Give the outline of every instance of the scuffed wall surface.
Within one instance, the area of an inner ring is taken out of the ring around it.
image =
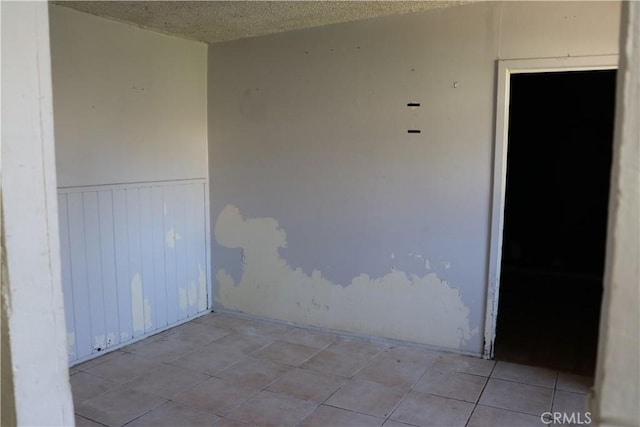
[[[528,10],[526,4],[483,3],[448,9],[377,19],[209,46],[209,145],[212,221],[218,221],[213,249],[213,271],[218,273],[218,304],[237,310],[348,331],[359,331],[477,353],[482,352],[482,333],[485,310],[495,107],[495,64],[502,48],[510,57],[549,56],[591,53],[590,39],[600,40],[592,54],[617,53],[619,3],[582,3],[571,5],[536,4]],[[572,10],[580,23],[552,33],[550,38],[534,29],[549,19],[561,26],[560,14]],[[505,16],[536,19],[525,35],[504,27]],[[264,242],[263,229],[274,226],[286,231],[286,242],[269,239],[269,250],[256,251]],[[343,317],[309,304],[309,297],[340,312],[342,300],[352,296],[350,315]],[[463,328],[448,338],[429,330],[429,320],[437,318],[443,331]],[[433,290],[442,290],[446,313],[434,314]],[[230,223],[239,225],[234,236],[221,237]],[[258,285],[270,288],[259,295],[265,302],[255,299]],[[228,204],[240,211],[231,222]],[[409,128],[422,130],[420,134],[408,134]],[[410,102],[420,102],[420,107],[408,108]],[[309,314],[296,306],[297,302],[309,309]]]
[[[62,187],[194,178],[205,178],[207,174],[206,69],[206,44],[171,37],[50,4],[53,91],[58,185]]]
[[[468,318],[469,310],[462,301],[459,290],[445,282],[433,272],[423,276],[409,275],[401,271],[392,271],[379,278],[371,278],[364,273],[356,277],[346,286],[330,282],[316,269],[309,276],[299,268],[294,269],[279,255],[279,249],[286,247],[286,234],[273,218],[244,219],[236,207],[229,205],[219,215],[214,231],[218,243],[228,248],[241,248],[243,252],[243,274],[239,284],[222,269],[218,270],[219,295],[218,300],[225,308],[247,311],[257,315],[280,318],[305,324],[340,329],[451,348],[459,348],[478,332],[478,327],[471,332]],[[380,318],[389,315],[393,321],[381,322]]]

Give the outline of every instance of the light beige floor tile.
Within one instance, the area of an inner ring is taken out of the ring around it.
[[[293,343],[319,348],[323,348],[328,345],[337,340],[337,336],[299,328],[295,328],[280,338],[281,340]]]
[[[246,327],[250,327],[256,324],[256,322],[252,320],[242,317],[234,315],[228,314],[222,314],[209,318],[203,319],[199,322],[219,327],[229,329],[233,329]]]
[[[204,324],[190,322],[179,326],[168,331],[160,337],[149,341],[146,345],[135,345],[128,348],[128,352],[156,361],[163,362],[171,362],[187,354],[231,333],[231,331]]]
[[[322,405],[315,410],[305,419],[300,423],[300,427],[327,427],[331,426],[336,427],[377,427],[381,425],[384,420],[379,418],[325,405]]]
[[[74,366],[73,368],[82,371],[84,371],[96,366],[107,361],[120,356],[125,353],[119,349],[114,351],[110,352],[90,360]]]
[[[294,426],[316,408],[316,403],[279,395],[271,392],[263,391],[253,397],[228,414],[229,418],[236,419],[251,424],[259,426]]]
[[[594,383],[594,379],[590,377],[577,375],[563,372],[559,372],[558,375],[556,387],[559,390],[567,391],[586,394],[589,392]]]
[[[583,413],[587,411],[587,395],[583,394],[556,390],[553,400],[552,412],[577,413]]]
[[[249,354],[259,350],[275,341],[273,338],[264,337],[253,335],[245,335],[234,332],[204,347],[213,349],[214,351],[218,351],[222,348],[230,350],[234,350],[245,354]]]
[[[78,372],[78,373],[70,377],[70,381],[74,403],[76,405],[83,401],[115,388],[119,387],[119,384],[104,379],[84,372]]]
[[[524,383],[532,385],[554,388],[557,372],[546,368],[529,366],[506,362],[498,361],[490,377],[495,378]]]
[[[278,340],[272,343],[258,351],[253,353],[253,357],[269,360],[288,365],[294,366],[298,366],[304,362],[315,354],[320,351],[318,348]]]
[[[245,427],[250,425],[239,421],[228,418],[223,418],[215,424],[215,427]]]
[[[383,425],[383,427],[414,427],[409,424],[407,424],[392,420],[388,419]]]
[[[214,347],[209,345],[188,354],[174,361],[170,362],[170,364],[193,372],[202,373],[210,375],[214,375],[218,372],[232,365],[242,359],[247,357],[244,354],[232,348],[227,348],[223,346],[219,347]]]
[[[355,357],[361,357],[370,359],[372,358],[385,348],[386,346],[370,342],[345,338],[339,338],[326,349],[336,353],[343,352]]]
[[[496,362],[492,360],[485,360],[480,358],[455,354],[440,354],[431,366],[432,368],[442,370],[440,371],[448,370],[470,374],[484,376],[489,376]]]
[[[337,375],[348,378],[352,377],[366,365],[369,361],[370,357],[353,355],[344,350],[336,352],[331,350],[331,346],[323,350],[301,365],[304,368],[314,370],[320,372]]]
[[[197,317],[192,320],[194,322],[201,323],[205,323],[213,318],[221,315],[221,313],[215,312],[211,312],[207,314]]]
[[[540,427],[544,426],[539,416],[525,414],[479,405],[474,409],[474,411],[466,427]]]
[[[457,372],[445,371],[445,372],[435,369],[428,369],[425,374],[415,386],[413,390],[416,391],[476,403],[488,378],[486,377]]]
[[[533,415],[538,415],[551,409],[553,389],[542,387],[490,378],[480,398],[479,403],[486,406],[491,406],[514,411],[527,413]]]
[[[102,427],[105,425],[103,424],[97,423],[93,421],[75,414],[75,423],[76,427]]]
[[[219,377],[233,381],[240,384],[261,389],[267,386],[286,372],[289,368],[283,365],[268,361],[262,360],[247,359],[242,360],[217,374]]]
[[[86,370],[87,373],[121,384],[125,383],[137,376],[152,372],[161,367],[161,363],[157,363],[133,354],[124,353],[119,356]]]
[[[389,387],[376,383],[368,381],[354,379],[345,384],[326,401],[326,404],[337,407],[382,418],[386,418],[401,400],[405,394],[407,390],[396,387]]]
[[[206,345],[231,333],[228,329],[216,327],[208,324],[192,322],[188,322],[171,329],[170,330],[167,339],[187,345],[192,345],[197,347]]]
[[[415,392],[410,392],[402,401],[398,407],[390,417],[392,420],[425,427],[440,427],[444,426],[453,427],[459,426],[464,427],[475,405],[470,403],[452,399]]]
[[[198,346],[181,342],[171,339],[167,335],[165,337],[148,342],[142,341],[146,345],[140,345],[138,344],[126,349],[130,353],[153,361],[167,363],[175,360],[197,349]]]
[[[199,427],[212,426],[220,419],[217,415],[178,403],[169,401],[130,423],[126,427],[173,427],[180,426]]]
[[[259,389],[247,386],[217,378],[212,378],[189,389],[173,398],[173,400],[195,408],[214,413],[218,415],[225,415],[234,408],[247,400],[252,396],[259,391]]]
[[[169,365],[165,365],[156,370],[136,377],[125,385],[132,389],[156,395],[169,399],[191,387],[203,382],[210,378],[209,376]]]
[[[293,329],[293,326],[282,324],[243,318],[238,316],[223,314],[204,322],[207,324],[223,328],[230,329],[242,334],[249,335],[256,335],[264,337],[276,338],[281,336]]]
[[[415,383],[437,356],[437,353],[413,349],[394,347],[396,348],[386,349],[373,358],[357,375],[355,379],[361,379],[376,382],[387,386],[396,387],[409,387]]]
[[[167,400],[160,397],[125,388],[119,388],[101,394],[93,398],[84,401],[75,407],[76,413],[82,416],[109,426],[120,426],[138,417],[148,411],[159,406]]]
[[[321,374],[310,370],[298,369],[292,369],[283,375],[267,388],[271,391],[304,400],[308,400],[320,403],[330,396],[334,392],[345,382],[344,378],[327,374]]]

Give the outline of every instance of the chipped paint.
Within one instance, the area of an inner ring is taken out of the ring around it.
[[[99,351],[103,351],[106,347],[106,336],[103,334],[95,337],[94,336],[94,341],[93,350],[99,352]]]
[[[188,305],[191,306],[195,306],[197,302],[197,290],[196,286],[195,281],[191,281],[189,285],[188,292]]]
[[[175,232],[173,228],[168,231],[167,232],[165,237],[166,243],[169,248],[175,248],[176,244],[177,241],[181,239],[181,237],[179,233]]]
[[[463,302],[459,290],[431,272],[423,277],[395,270],[379,278],[372,278],[363,273],[356,277],[346,286],[330,282],[319,270],[314,270],[310,277],[299,268],[294,269],[279,255],[279,249],[286,247],[286,233],[273,218],[244,219],[236,207],[227,205],[217,218],[214,233],[219,244],[229,248],[241,248],[244,254],[242,278],[238,284],[223,268],[215,273],[220,288],[216,300],[225,307],[258,315],[335,329],[369,334],[449,348],[459,348],[478,332],[478,328],[471,329],[469,322],[469,309]]]
[[[148,331],[152,329],[153,328],[152,319],[152,312],[150,304],[147,298],[145,296],[144,301],[144,318],[145,330]]]
[[[208,304],[207,293],[207,288],[205,272],[200,264],[198,266],[198,288],[199,292],[198,301],[198,310],[203,311],[207,309]]]
[[[68,352],[69,356],[71,356],[75,357],[75,333],[73,332],[68,332],[67,335],[67,340]]]
[[[143,288],[142,282],[140,274],[135,274],[131,282],[131,303],[132,309],[133,331],[144,331],[145,321],[144,313]]]
[[[126,331],[124,331],[120,333],[120,340],[121,342],[125,342],[131,339],[131,337],[132,337],[130,333]]]
[[[427,260],[426,257],[424,261],[424,266],[426,270],[430,270],[431,268],[430,262],[428,258]]]
[[[107,334],[106,343],[106,347],[110,347],[114,345],[116,340],[115,337],[115,333],[111,332]]]

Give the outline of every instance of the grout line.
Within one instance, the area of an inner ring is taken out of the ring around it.
[[[494,361],[493,365],[488,375],[480,393],[479,394],[477,399],[474,405],[474,407],[465,424],[465,427],[468,426],[469,423],[476,409],[480,404],[479,403],[481,398],[483,394],[484,393],[489,381],[492,377],[492,375],[497,365],[497,361]]]

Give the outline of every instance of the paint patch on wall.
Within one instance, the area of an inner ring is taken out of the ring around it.
[[[199,292],[198,301],[198,311],[202,311],[206,310],[208,305],[207,290],[206,278],[205,273],[200,264],[198,266],[198,288]]]
[[[177,241],[181,239],[181,237],[179,233],[175,232],[173,228],[168,231],[167,232],[165,237],[166,243],[169,248],[175,248],[176,244]]]
[[[131,282],[131,295],[132,309],[133,331],[144,331],[144,312],[143,293],[143,289],[142,282],[140,274],[135,274]]]
[[[218,243],[224,247],[243,249],[243,272],[239,283],[235,283],[232,277],[222,268],[217,271],[219,290],[216,300],[225,307],[257,315],[335,329],[370,334],[448,348],[459,348],[479,331],[477,327],[472,330],[469,324],[469,308],[463,303],[459,290],[431,272],[423,277],[394,270],[380,278],[371,278],[366,274],[360,274],[346,286],[330,282],[317,269],[309,276],[299,268],[294,269],[279,255],[279,249],[286,247],[286,233],[273,218],[244,219],[236,206],[227,205],[217,218],[214,233]]]
[[[112,332],[107,334],[106,346],[109,347],[113,346],[115,343],[115,334]]]
[[[185,288],[182,287],[178,289],[179,293],[179,308],[182,310],[186,310],[188,306],[188,301],[187,292]]]
[[[94,341],[93,350],[97,352],[103,351],[106,347],[106,336],[104,335],[100,335],[95,337],[94,336]]]
[[[149,330],[153,329],[152,318],[151,316],[152,314],[151,306],[147,298],[145,296],[144,301],[144,315],[145,331],[149,331]]]
[[[195,306],[197,302],[197,290],[196,286],[195,281],[191,281],[189,285],[188,292],[188,300],[189,306]]]
[[[68,353],[69,357],[75,358],[75,333],[73,332],[68,332],[67,335],[67,339]]]

